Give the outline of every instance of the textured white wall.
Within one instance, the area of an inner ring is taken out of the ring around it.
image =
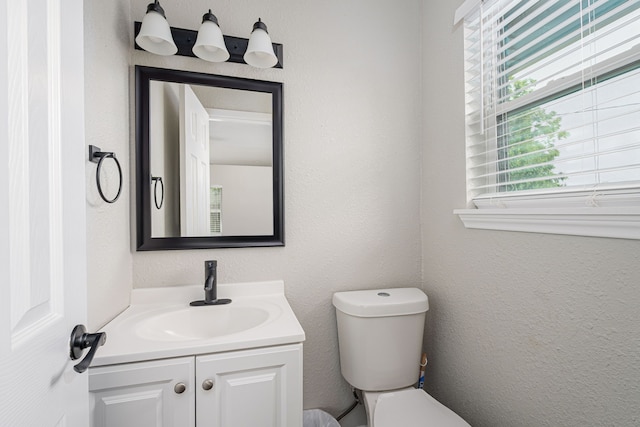
[[[640,242],[636,241],[475,230],[466,230],[451,210],[465,206],[464,100],[463,87],[462,28],[453,28],[453,12],[462,1],[425,0],[423,19],[423,68],[424,130],[422,196],[423,249],[425,290],[431,299],[427,320],[426,347],[430,357],[427,380],[429,390],[470,422],[474,427],[527,426],[635,426],[640,425],[640,274]]]
[[[154,181],[151,192],[151,218],[152,228],[151,232],[153,237],[168,237],[180,235],[180,208],[179,179],[180,127],[179,121],[180,97],[178,84],[154,81],[150,83],[149,92],[150,115],[149,132],[149,137],[156,147],[161,147],[161,149],[150,150],[150,169],[152,176],[157,176],[163,179],[162,184]],[[161,204],[162,209],[155,208],[156,196]]]
[[[223,190],[222,201],[222,233],[227,236],[266,235],[273,234],[273,168],[269,166],[225,165],[217,165],[211,164],[210,175],[211,185],[221,185]],[[266,140],[264,144],[271,142]]]
[[[132,258],[130,250],[130,234],[129,211],[133,194],[130,190],[129,181],[133,173],[129,165],[130,119],[128,106],[129,86],[130,38],[129,34],[130,8],[128,0],[116,0],[104,2],[90,1],[84,3],[85,81],[85,129],[86,145],[96,145],[104,151],[114,152],[122,167],[124,184],[120,198],[113,204],[106,204],[99,196],[95,181],[96,165],[87,161],[87,232],[88,324],[89,330],[96,330],[128,306],[132,279]],[[114,165],[109,161],[103,168],[110,173],[104,181],[110,198],[114,195],[117,182]]]
[[[212,6],[225,34],[246,37],[259,16],[267,23],[273,41],[284,44],[284,70],[257,70],[241,64],[211,64],[197,59],[177,57],[163,58],[139,51],[131,52],[133,20],[141,20],[149,0],[131,0],[131,10],[120,1],[87,4],[85,36],[92,45],[109,47],[106,54],[87,52],[87,89],[88,131],[107,148],[113,145],[122,159],[126,159],[132,103],[132,65],[140,64],[284,82],[285,205],[286,247],[186,251],[136,252],[130,245],[130,233],[134,233],[134,216],[129,217],[129,198],[135,191],[133,183],[115,206],[89,206],[90,287],[89,310],[94,312],[94,324],[124,308],[130,287],[147,287],[203,282],[203,260],[217,258],[220,281],[226,283],[256,280],[284,279],[289,300],[307,334],[304,361],[304,407],[324,407],[335,414],[352,402],[349,390],[339,373],[336,331],[331,295],[334,291],[387,286],[420,286],[421,264],[419,196],[420,178],[420,0],[405,1],[402,8],[390,0],[365,0],[310,2],[263,0],[220,1],[213,4],[204,0],[166,0],[162,2],[171,26],[196,29],[204,12]],[[124,163],[127,179],[135,174],[134,163]],[[133,138],[129,154],[133,157]]]

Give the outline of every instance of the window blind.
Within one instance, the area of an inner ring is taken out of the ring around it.
[[[524,195],[559,194],[575,191],[602,191],[626,189],[637,191],[640,185],[640,0],[497,0],[483,3],[464,19],[467,164],[469,198],[475,201]]]

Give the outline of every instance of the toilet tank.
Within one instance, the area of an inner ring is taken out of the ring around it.
[[[341,292],[333,294],[333,304],[336,310],[341,370],[343,376],[353,387],[366,391],[382,391],[406,387],[416,383],[418,379],[425,315],[428,308],[428,297],[418,288],[394,288],[387,289]]]

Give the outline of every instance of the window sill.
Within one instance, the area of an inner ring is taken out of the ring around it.
[[[585,208],[557,208],[497,209],[463,209],[453,210],[459,216],[466,228],[556,234],[631,239],[640,239],[640,208],[634,207],[615,208],[589,207]]]

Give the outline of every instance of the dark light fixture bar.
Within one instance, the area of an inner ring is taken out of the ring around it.
[[[192,57],[196,57],[192,50],[197,37],[197,31],[178,28],[170,27],[173,38],[178,50],[176,55]],[[248,45],[248,39],[224,35],[224,40],[230,55],[228,62],[241,63],[246,64],[243,57]],[[273,43],[272,44],[278,63],[272,68],[283,68],[283,44]],[[134,39],[139,33],[141,26],[141,22],[136,21],[134,24]],[[139,50],[144,50],[137,44],[134,40],[135,48]]]

